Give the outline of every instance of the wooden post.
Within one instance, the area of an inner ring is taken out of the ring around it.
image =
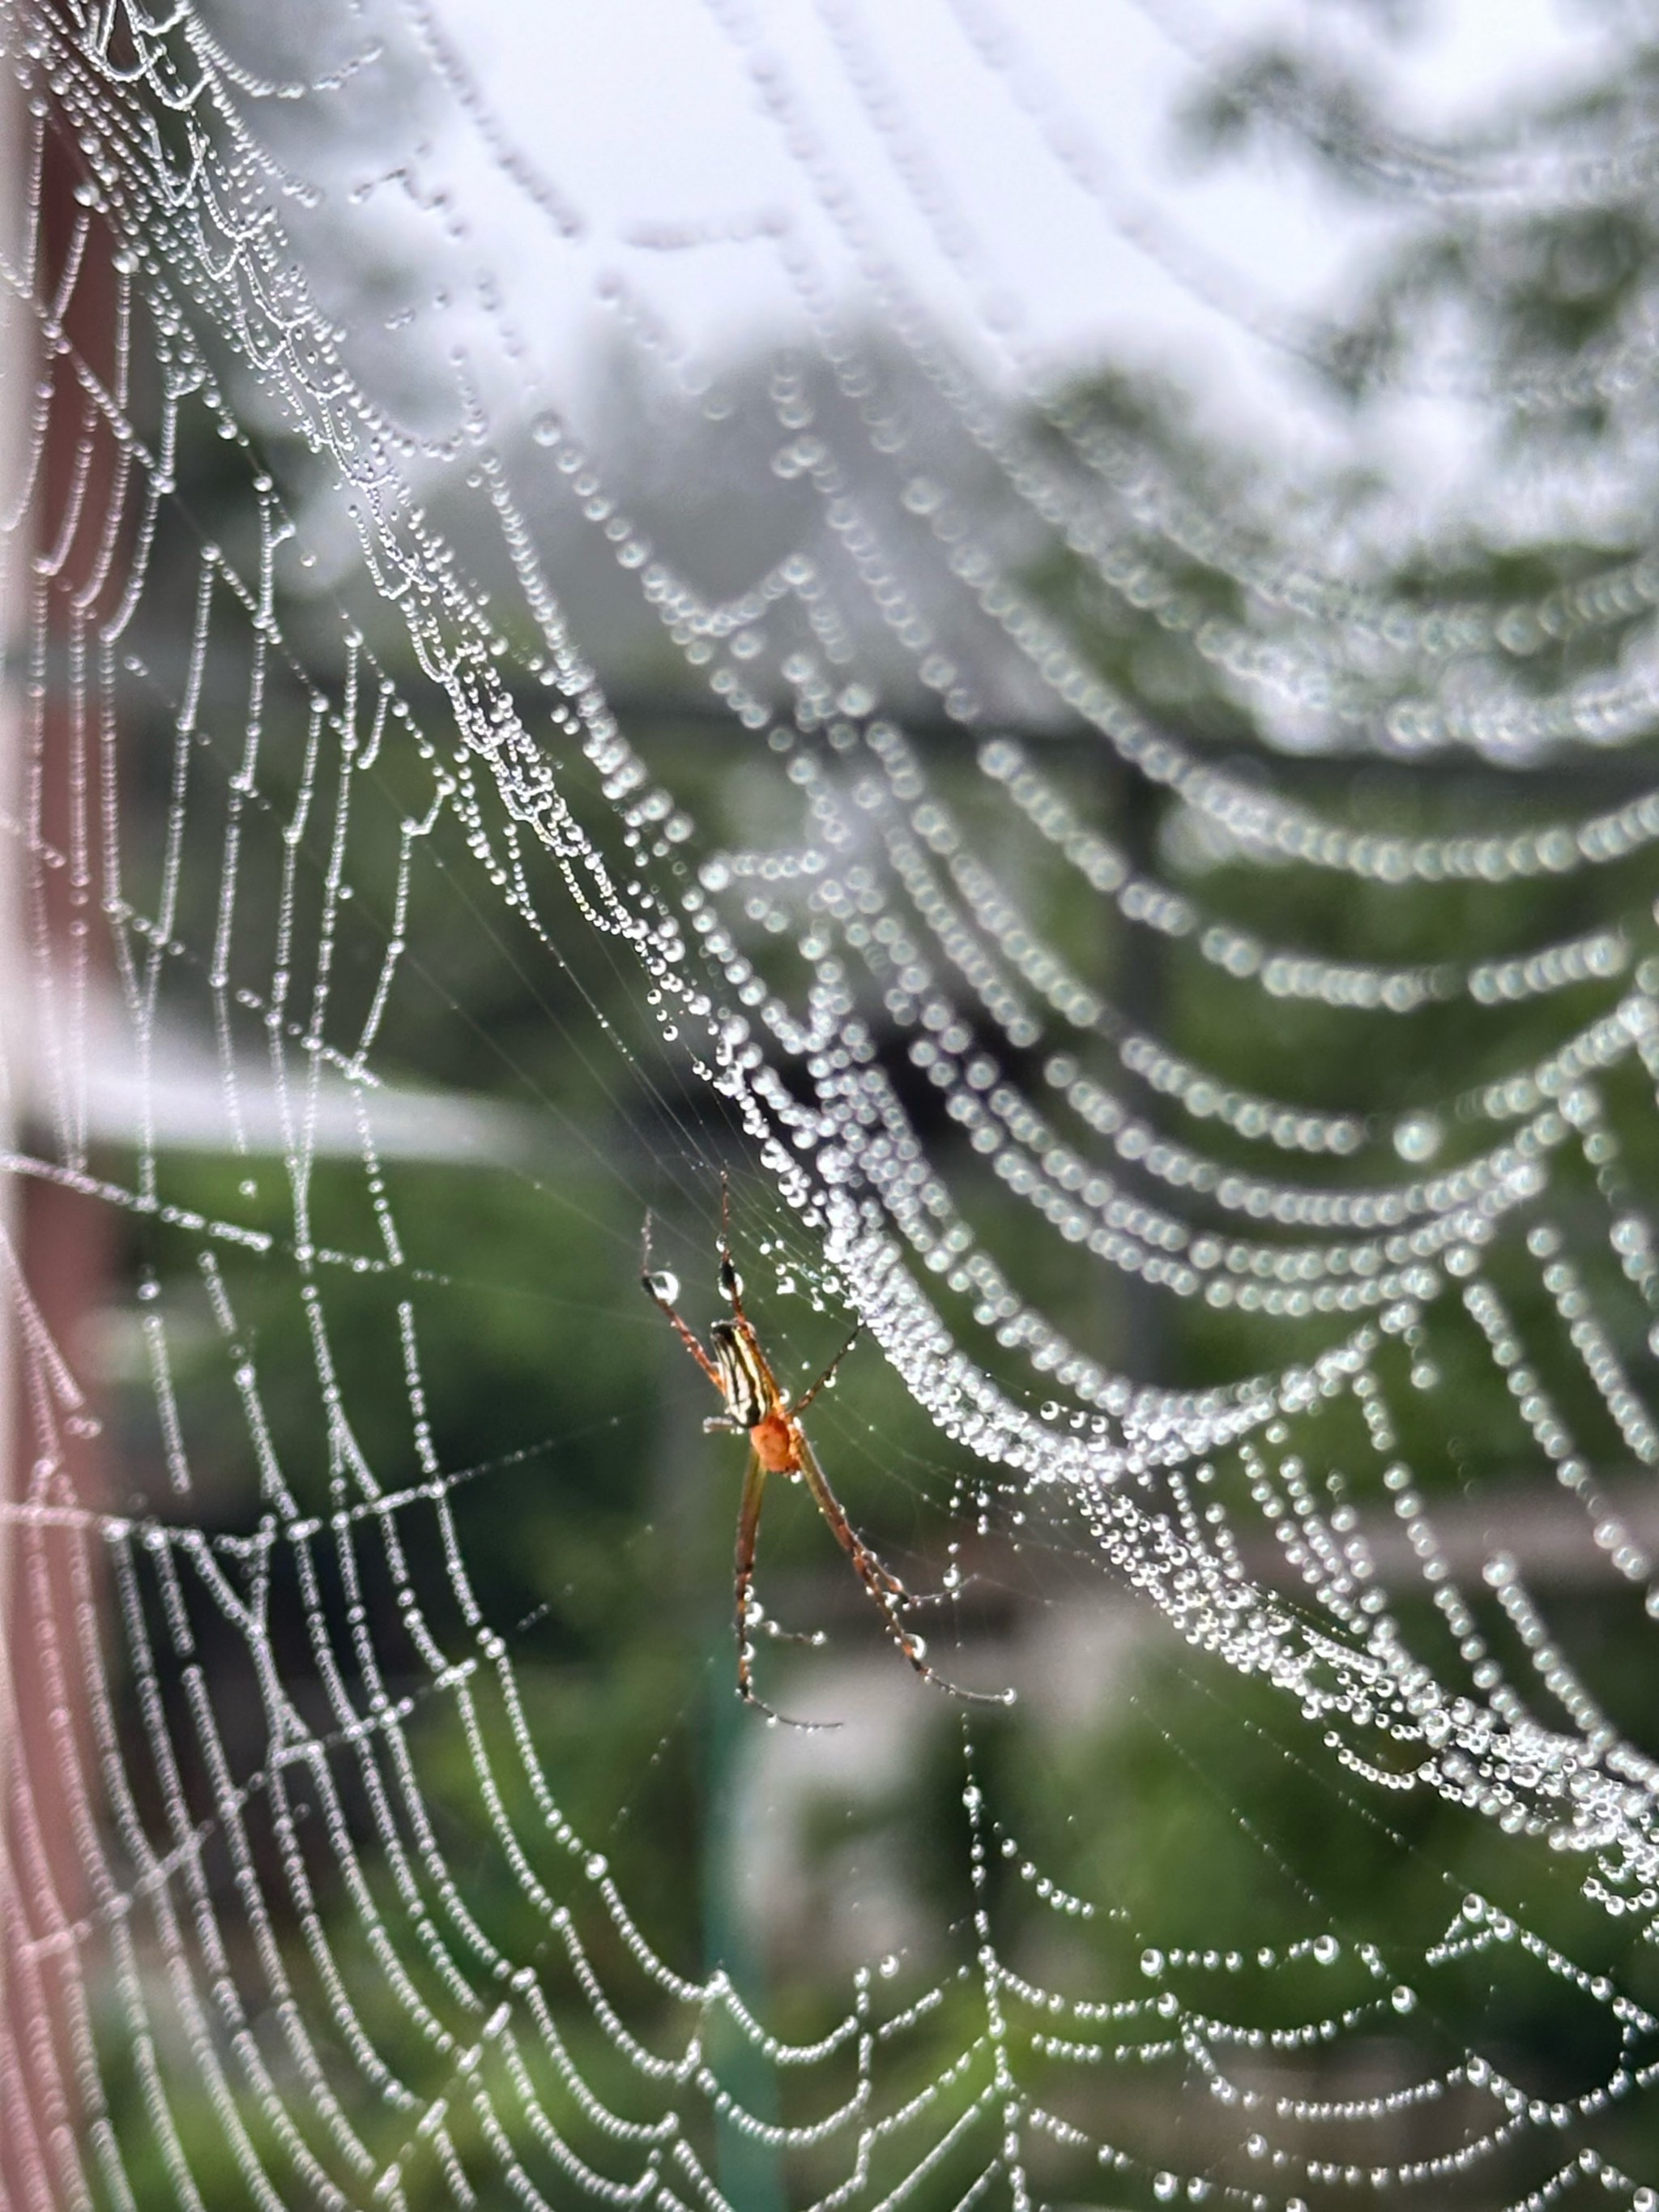
[[[13,833],[0,859],[1,1143],[10,1158],[39,1167],[0,1176],[0,2205],[43,2212],[84,2194],[80,2152],[85,2118],[75,2059],[88,2026],[78,1924],[91,1905],[96,1805],[86,1783],[96,1771],[85,1638],[99,1635],[101,1543],[95,1526],[52,1526],[34,1513],[100,1514],[108,1498],[98,1425],[80,1380],[88,1321],[108,1297],[114,1230],[109,1206],[52,1176],[84,1169],[86,1139],[73,1047],[86,1037],[87,995],[105,961],[95,838],[99,761],[95,696],[96,635],[115,580],[108,538],[125,480],[118,446],[82,374],[115,386],[118,282],[106,222],[84,202],[82,158],[59,116],[46,118],[41,140],[11,86],[0,139],[0,214],[9,252],[32,216],[36,225],[33,305],[7,301],[0,332],[0,501],[27,514],[5,550],[0,616],[7,678],[0,700],[0,777]],[[60,1049],[54,1083],[40,1081],[47,1038]]]

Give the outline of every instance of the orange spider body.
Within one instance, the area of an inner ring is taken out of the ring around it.
[[[746,1431],[757,1457],[766,1474],[783,1474],[799,1479],[804,1472],[802,1431],[787,1410],[787,1399],[767,1361],[752,1326],[743,1318],[713,1323],[709,1333],[714,1350],[714,1379],[726,1404],[726,1419]]]
[[[793,1424],[781,1413],[773,1413],[749,1430],[750,1439],[762,1466],[768,1473],[784,1474],[799,1480],[801,1472],[798,1434]]]

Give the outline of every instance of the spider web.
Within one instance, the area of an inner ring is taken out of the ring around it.
[[[1659,956],[1651,946],[1652,557],[1643,548],[1648,306],[1548,373],[1436,324],[1419,356],[1370,332],[1390,406],[1490,400],[1506,422],[1598,406],[1600,443],[1539,464],[1505,529],[1603,550],[1472,585],[1464,544],[1425,581],[1388,492],[1286,455],[1206,492],[1156,410],[1054,371],[996,289],[996,260],[863,15],[823,0],[832,125],[763,19],[718,0],[707,21],[779,161],[776,205],[606,228],[514,141],[440,20],[411,5],[266,25],[204,10],[8,6],[7,451],[6,1107],[13,1461],[1,1510],[0,2174],[18,2205],[1330,2203],[1368,2194],[1540,2206],[1589,2190],[1650,2209],[1658,1773],[1627,1671],[1658,1609],[1649,1385],[1659,1275],[1644,1203],[1659,1066]],[[737,1711],[724,1578],[733,1488],[705,1486],[693,1376],[635,1285],[642,1216],[706,1317],[723,1167],[752,1312],[787,1371],[816,1372],[857,1315],[867,1339],[811,1425],[905,1583],[940,1671],[1007,1705],[955,1705],[911,1678],[805,1520],[780,1537],[780,1613],[830,1642],[759,1650],[809,1735]],[[1397,239],[1457,214],[1646,206],[1643,98],[1559,113],[1534,145],[1329,120],[1328,85],[1283,66],[1255,80],[1258,109],[1386,195]],[[981,0],[940,15],[1027,160],[1264,355],[1349,374],[1353,331],[1268,299],[1126,181],[1040,54]],[[793,319],[763,367],[715,363],[678,337],[665,256],[757,254]],[[605,374],[562,380],[485,201],[510,186],[539,278],[609,317]],[[954,326],[921,298],[886,231],[907,223],[969,304]],[[871,201],[842,144],[858,122],[907,197]],[[1231,84],[1220,45],[1181,20],[1200,76]]]

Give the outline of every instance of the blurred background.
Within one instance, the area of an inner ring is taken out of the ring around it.
[[[1643,10],[1329,0],[1322,7],[629,1],[3,14],[7,115],[3,2184],[18,2204],[1653,2203],[1653,526],[1659,52]],[[918,1204],[995,1256],[996,1279],[932,1268],[951,1352],[1060,1437],[1138,1411],[1186,1440],[1263,1618],[1334,1628],[1310,1529],[1353,1535],[1401,1645],[1448,1687],[1458,1788],[1138,1571],[1158,1547],[1105,1504],[975,1451],[876,1327],[812,1409],[818,1455],[956,1682],[1014,1704],[965,1704],[915,1679],[807,1498],[775,1483],[760,1538],[761,1687],[819,1729],[769,1729],[735,1694],[730,1569],[743,1449],[638,1279],[643,1220],[700,1330],[725,1177],[750,1312],[797,1389],[878,1288],[828,1254],[778,1096],[825,1107],[854,1037]],[[919,914],[968,980],[931,1029],[1135,1249],[1256,1236],[1261,1297],[1196,1294],[1036,1205],[918,1048],[904,981]],[[1289,1395],[1256,1436],[1207,1413],[1285,1388],[1384,1310],[1373,1393]],[[1297,1288],[1360,1231],[1443,1217],[1352,1307]],[[799,1019],[756,1087],[725,1026],[769,994]]]

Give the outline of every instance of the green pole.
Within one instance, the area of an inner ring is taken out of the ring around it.
[[[702,1893],[705,1958],[709,1969],[722,1968],[746,2008],[757,2018],[763,2016],[763,1965],[740,1883],[741,1810],[738,1789],[747,1736],[759,1721],[741,1704],[732,1686],[731,1631],[724,1626],[714,1662],[708,1672],[712,1700],[708,1715]],[[716,2120],[716,2176],[722,2193],[735,2212],[785,2212],[786,2197],[779,2148],[747,2132],[726,2114]],[[778,2106],[775,2071],[767,2057],[726,2016],[710,2022],[709,2063],[721,2086],[745,2112],[769,2124],[776,2124]]]

